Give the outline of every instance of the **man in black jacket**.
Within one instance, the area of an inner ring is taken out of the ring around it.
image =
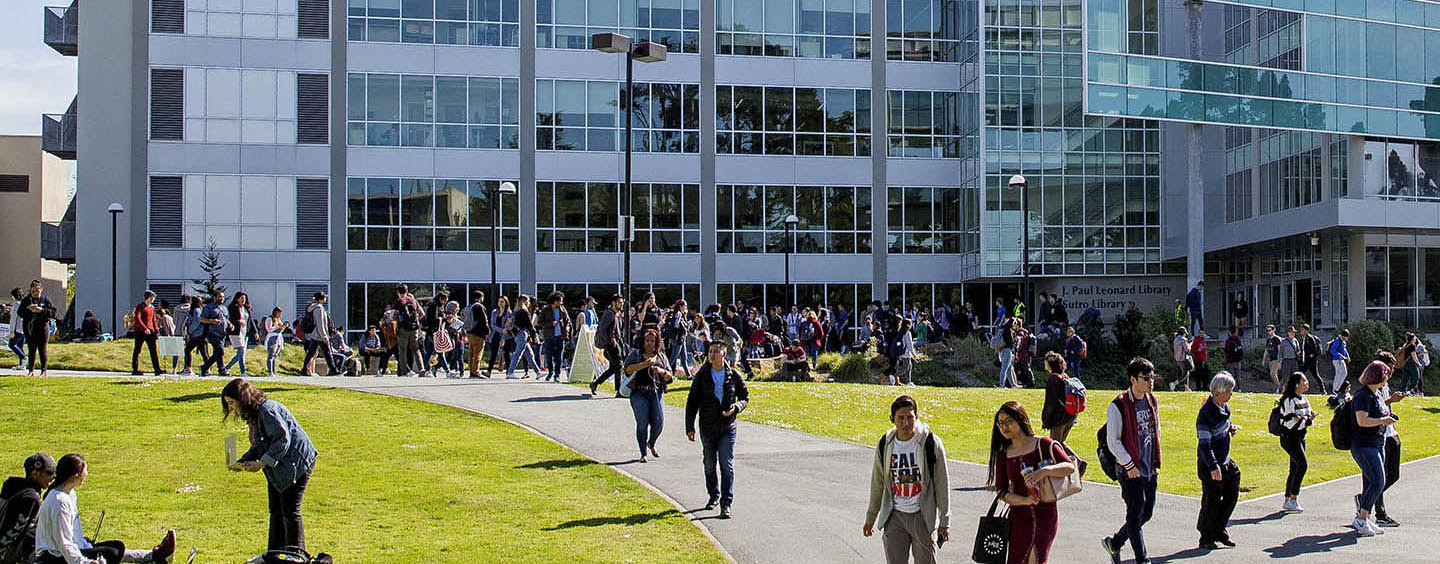
[[[439,330],[443,321],[445,306],[449,299],[448,292],[438,292],[433,300],[426,304],[424,311],[424,317],[421,323],[421,328],[426,332],[421,346],[422,362],[422,369],[420,375],[423,377],[429,375],[432,358],[437,355],[434,351],[434,336]]]
[[[1310,324],[1301,324],[1300,329],[1300,371],[1305,373],[1310,382],[1316,382],[1316,387],[1320,393],[1326,393],[1323,383],[1318,374],[1318,364],[1323,346],[1319,338],[1311,332]]]
[[[723,341],[717,340],[707,344],[708,363],[695,373],[686,403],[686,436],[693,443],[696,439],[696,420],[698,415],[706,485],[709,498],[705,508],[712,509],[719,503],[721,519],[730,519],[734,482],[733,463],[738,414],[748,406],[748,391],[744,380],[736,370],[725,363],[727,347]],[[720,471],[719,485],[716,478],[717,463]]]
[[[56,463],[48,454],[38,453],[27,458],[24,464],[25,476],[8,478],[0,489],[0,562],[5,564],[29,562],[35,550],[35,520],[42,502],[41,493],[55,476]]]
[[[624,339],[624,299],[621,295],[617,294],[612,296],[609,307],[602,316],[595,335],[595,346],[601,347],[608,362],[607,369],[591,382],[590,389],[592,398],[596,395],[598,386],[613,376],[615,377],[616,397],[620,397],[619,388],[623,366],[622,346]]]
[[[484,305],[485,295],[482,290],[473,290],[472,295],[472,304],[465,309],[462,314],[467,341],[467,345],[465,350],[466,364],[470,378],[480,378],[479,366],[481,357],[491,330],[487,311]]]
[[[543,342],[542,348],[543,360],[549,371],[546,379],[558,382],[560,375],[564,370],[564,358],[565,344],[571,337],[571,319],[567,310],[563,305],[564,295],[555,291],[549,297],[549,305],[540,312],[535,322]]]

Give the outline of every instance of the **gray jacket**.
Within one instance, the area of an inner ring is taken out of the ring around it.
[[[318,453],[303,429],[284,405],[274,400],[266,400],[254,416],[250,429],[251,448],[240,457],[240,461],[260,461],[265,465],[264,472],[271,486],[277,491],[284,491],[294,484],[298,478],[312,470]]]
[[[944,446],[938,435],[934,436],[935,452],[935,474],[931,476],[930,465],[924,445],[932,431],[922,423],[917,423],[915,438],[920,446],[917,457],[921,474],[922,492],[920,513],[929,531],[933,532],[939,527],[949,527],[950,513],[948,471]],[[882,443],[883,447],[877,450],[873,468],[868,509],[866,515],[866,523],[883,530],[894,508],[892,481],[889,462],[893,449],[895,432],[893,428],[884,435]]]

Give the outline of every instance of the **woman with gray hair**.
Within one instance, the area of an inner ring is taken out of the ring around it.
[[[1202,485],[1202,496],[1197,527],[1200,534],[1199,547],[1205,550],[1218,549],[1217,543],[1229,547],[1235,546],[1228,535],[1226,526],[1237,504],[1241,472],[1229,455],[1231,437],[1240,430],[1240,426],[1232,424],[1228,404],[1237,383],[1228,372],[1221,371],[1212,378],[1209,385],[1210,395],[1200,409],[1196,421],[1198,442],[1197,473]]]

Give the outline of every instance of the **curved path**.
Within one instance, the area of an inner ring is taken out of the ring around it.
[[[493,415],[525,425],[585,455],[623,469],[678,502],[737,562],[789,564],[797,562],[884,562],[880,539],[860,535],[867,500],[872,448],[756,424],[742,423],[737,441],[735,519],[716,520],[714,511],[699,511],[706,499],[698,443],[687,443],[683,431],[683,411],[666,407],[666,429],[658,446],[662,457],[645,464],[634,463],[638,453],[630,407],[625,400],[589,398],[586,391],[570,385],[524,381],[365,378],[286,379],[295,382],[409,397]],[[1360,489],[1358,476],[1308,487],[1301,498],[1308,512],[1298,515],[1280,515],[1277,497],[1259,498],[1238,506],[1230,531],[1241,547],[1207,554],[1195,549],[1197,499],[1162,494],[1145,535],[1155,562],[1198,560],[1229,563],[1264,562],[1279,558],[1299,558],[1309,562],[1351,562],[1371,559],[1389,564],[1435,562],[1440,547],[1440,495],[1428,478],[1440,470],[1440,457],[1407,463],[1390,501],[1392,513],[1403,525],[1380,538],[1357,538],[1348,526],[1354,510],[1350,495]],[[1124,517],[1117,487],[1087,482],[1085,492],[1062,502],[1061,531],[1051,555],[1053,563],[1107,563],[1099,538],[1114,532]],[[951,460],[952,528],[956,541],[940,550],[941,562],[968,562],[975,525],[994,497],[983,491],[984,466]]]

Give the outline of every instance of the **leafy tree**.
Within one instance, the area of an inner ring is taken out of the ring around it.
[[[1147,348],[1143,324],[1145,319],[1143,314],[1136,308],[1132,308],[1117,317],[1114,323],[1114,332],[1117,346],[1122,356],[1129,358],[1145,354]]]
[[[205,250],[199,258],[202,271],[207,275],[207,279],[192,279],[192,289],[203,296],[209,297],[216,292],[226,292],[226,286],[220,284],[221,274],[226,266],[216,248],[215,240],[211,236],[206,245]]]

